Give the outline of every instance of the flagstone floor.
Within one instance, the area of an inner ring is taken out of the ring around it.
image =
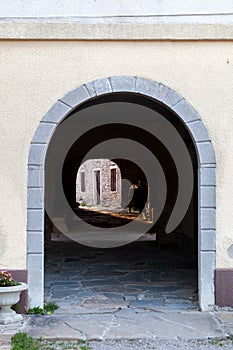
[[[175,250],[162,250],[158,248],[155,241],[139,241],[121,247],[109,249],[90,248],[71,241],[61,241],[59,242],[52,242],[51,249],[46,252],[45,265],[45,301],[55,301],[60,307],[57,313],[76,314],[109,312],[129,308],[154,310],[159,308],[176,309],[198,309],[197,296],[197,289],[196,268],[192,265]]]

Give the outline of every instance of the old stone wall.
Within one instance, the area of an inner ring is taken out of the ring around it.
[[[96,171],[100,171],[100,205],[108,207],[121,207],[121,175],[119,167],[113,162],[109,160],[103,159],[96,159],[94,160],[88,160],[82,164],[79,170],[77,175],[76,188],[76,201],[90,206],[97,205],[97,199],[96,176]],[[112,168],[116,169],[116,191],[111,191],[111,170]],[[82,191],[81,180],[81,173],[85,173],[85,191]]]

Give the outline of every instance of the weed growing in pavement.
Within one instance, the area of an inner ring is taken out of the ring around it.
[[[233,334],[230,334],[228,338],[231,340],[231,341],[233,345]]]
[[[221,347],[223,346],[223,344],[222,339],[218,338],[214,338],[216,339],[211,340],[211,344],[213,345],[217,345]]]
[[[59,306],[54,302],[49,302],[44,305],[44,310],[46,314],[55,313],[53,312],[59,308]]]
[[[44,315],[44,310],[38,306],[36,307],[27,309],[26,312],[26,314],[31,315]]]
[[[47,304],[46,302],[43,309],[38,306],[37,306],[33,308],[29,308],[27,311],[26,309],[26,314],[31,315],[38,315],[53,314],[55,310],[56,310],[60,307],[54,302],[48,302]]]
[[[44,338],[41,337],[37,339],[34,339],[26,334],[26,333],[19,332],[14,335],[11,339],[12,341],[12,345],[11,349],[14,350],[57,350],[55,349],[64,350],[75,350],[73,349],[82,350],[91,350],[91,348],[87,345],[85,345],[85,341],[81,340],[74,341],[70,342],[48,341],[42,339]]]
[[[29,337],[26,333],[22,333],[20,332],[18,333],[17,333],[11,338],[12,342],[12,350],[39,350],[41,349],[39,340],[35,340],[31,337]]]

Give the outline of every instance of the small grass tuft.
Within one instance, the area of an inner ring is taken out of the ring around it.
[[[11,350],[57,350],[55,349],[64,350],[91,350],[90,346],[83,344],[86,342],[80,340],[68,342],[62,341],[63,342],[45,340],[41,337],[37,338],[39,339],[34,339],[26,334],[26,333],[19,332],[14,335],[11,339],[12,341],[12,345]]]
[[[27,309],[26,312],[26,314],[31,315],[44,315],[44,310],[38,306],[36,307]]]
[[[90,350],[91,348],[89,346],[85,345],[81,345],[80,348],[80,350]]]
[[[18,333],[17,333],[11,338],[12,342],[12,350],[41,350],[40,343],[38,340],[34,340],[31,336],[30,338],[26,333],[22,333],[20,332]]]

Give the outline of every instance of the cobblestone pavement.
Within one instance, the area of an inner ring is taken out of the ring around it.
[[[150,309],[164,308],[171,309],[189,309],[198,310],[197,295],[196,269],[183,257],[179,256],[177,251],[159,250],[155,242],[135,242],[129,245],[111,249],[95,249],[80,245],[75,242],[53,242],[52,247],[46,254],[45,265],[45,295],[46,301],[54,301],[60,305],[59,314],[81,313],[110,311],[129,308]]]

